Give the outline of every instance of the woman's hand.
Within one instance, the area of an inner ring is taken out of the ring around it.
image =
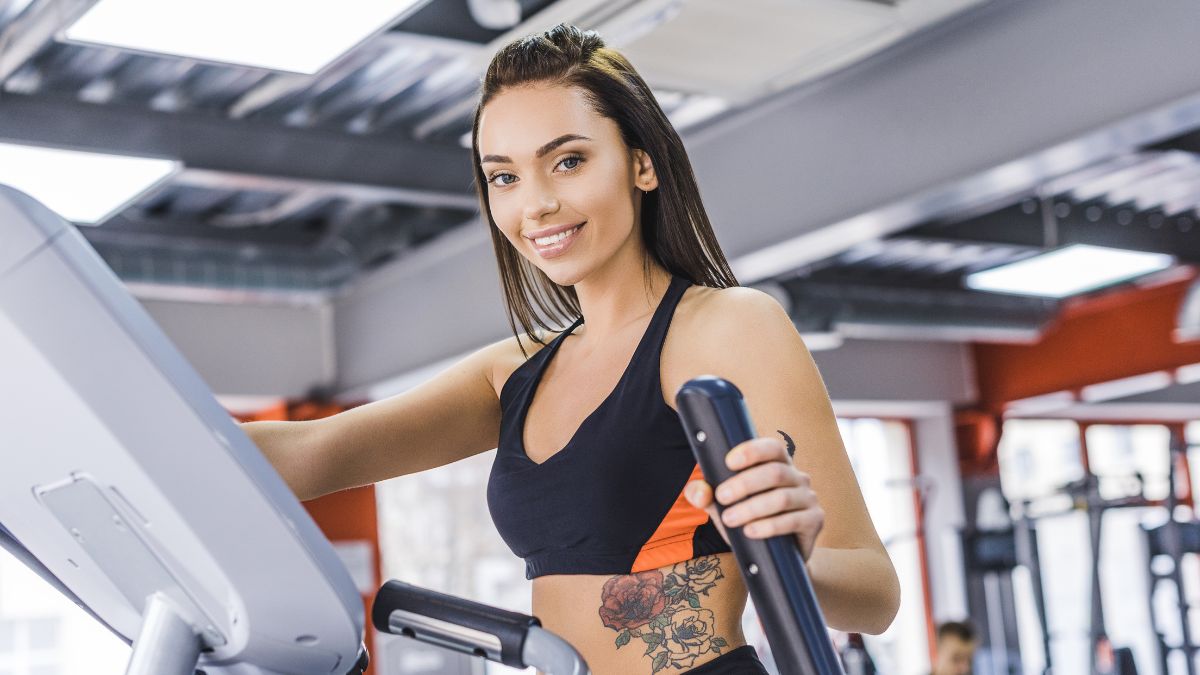
[[[686,486],[685,494],[692,504],[707,511],[728,544],[729,539],[725,527],[743,527],[743,532],[747,537],[759,539],[788,534],[795,535],[804,561],[808,561],[824,521],[824,514],[810,485],[810,477],[793,465],[783,441],[770,437],[761,437],[746,441],[734,447],[726,456],[726,465],[737,473],[716,487],[716,498],[725,508],[723,517],[718,517],[716,504],[712,499],[712,491],[705,481],[693,481]]]

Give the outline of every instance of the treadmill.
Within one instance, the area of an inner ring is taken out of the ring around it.
[[[366,612],[349,572],[287,485],[220,404],[197,373],[74,226],[26,194],[0,184],[0,374],[0,447],[5,455],[0,478],[0,545],[132,648],[126,675],[301,675],[363,673],[370,659],[363,646]],[[517,667],[534,667],[548,675],[584,675],[590,671],[577,651],[534,618],[391,580],[379,590],[370,615],[379,630]],[[783,675],[838,675],[842,669],[823,654],[833,652],[806,578],[798,552],[767,543],[748,547],[735,528],[734,547],[760,613],[781,628],[767,631],[774,651],[793,655],[778,664]]]

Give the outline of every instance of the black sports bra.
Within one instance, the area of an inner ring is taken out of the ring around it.
[[[502,414],[499,445],[486,490],[489,508],[499,533],[515,554],[525,559],[527,579],[548,574],[631,574],[730,549],[704,511],[689,504],[682,492],[688,481],[702,477],[676,412],[663,401],[660,379],[660,354],[675,307],[691,282],[674,275],[618,384],[596,410],[586,417],[565,447],[540,464],[527,457],[522,439],[526,415],[541,377],[562,341],[584,321],[582,317],[511,373],[500,394]]]

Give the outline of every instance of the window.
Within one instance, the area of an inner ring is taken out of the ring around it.
[[[1004,423],[998,454],[1002,491],[1008,502],[1015,502],[1047,496],[1057,491],[1060,486],[1083,477],[1084,473],[1081,457],[1080,435],[1077,423],[1071,420],[1010,419]]]
[[[1200,493],[1200,421],[1185,424],[1185,437],[1186,453],[1191,481],[1190,493],[1195,501]]]
[[[1165,499],[1169,491],[1169,431],[1164,425],[1090,425],[1085,429],[1090,469],[1099,479],[1099,492],[1106,499],[1143,495],[1149,499]]]
[[[59,675],[60,654],[58,652],[57,636],[60,619],[47,617],[32,617],[24,619],[0,619],[0,634],[7,634],[7,638],[0,648],[0,673],[11,675]]]
[[[383,577],[400,579],[419,586],[514,611],[531,614],[531,582],[524,577],[524,562],[513,554],[496,531],[486,501],[486,484],[495,455],[493,450],[440,467],[383,481],[376,486]],[[438,652],[423,650],[419,655],[406,658],[437,661],[429,672],[468,672],[475,658],[446,650]],[[534,673],[533,667],[524,671],[488,661],[483,664],[488,674]]]
[[[1087,464],[1097,478],[1100,497],[1109,501],[1142,494],[1153,500],[1168,496],[1169,436],[1168,427],[1156,424],[1083,424],[1073,420],[1006,420],[999,450],[1000,471],[1003,493],[1012,502],[1030,500],[1036,520],[1042,584],[1055,672],[1083,672],[1088,664],[1092,561],[1088,513],[1082,500],[1066,498],[1061,487],[1084,477],[1082,454],[1086,446]],[[1141,524],[1162,520],[1161,507],[1127,506],[1105,509],[1101,522],[1099,576],[1106,628],[1114,644],[1132,647],[1139,670],[1155,672],[1153,664],[1157,656],[1146,599],[1148,592]],[[1018,568],[1012,575],[1024,664],[1031,673],[1040,671],[1040,630],[1033,610],[1033,590],[1025,570]]]
[[[58,632],[60,620],[56,618],[35,618],[27,621],[26,626],[28,633],[29,645],[30,649],[41,651],[54,649],[58,643]]]
[[[0,675],[62,675],[66,673],[87,673],[91,675],[117,675],[125,672],[131,649],[95,620],[4,550],[0,549],[0,635]]]
[[[900,421],[867,418],[837,420],[851,463],[874,525],[891,558],[903,589],[899,611],[891,626],[880,636],[864,635],[864,641],[879,671],[899,675],[914,675],[929,672],[928,638],[924,597],[924,582],[918,536],[911,443],[908,424]]]

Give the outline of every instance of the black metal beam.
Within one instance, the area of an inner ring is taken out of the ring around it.
[[[59,96],[0,94],[0,140],[67,148],[180,159],[190,168],[332,182],[440,191],[455,194],[469,194],[473,180],[468,149],[376,136],[361,137],[320,130],[289,128],[252,120],[233,120],[209,114],[160,112],[134,107],[90,104]]]
[[[976,217],[951,223],[930,223],[909,230],[897,236],[938,238],[951,240],[1039,247],[1052,247],[1073,244],[1083,244],[1171,254],[1186,262],[1200,262],[1200,226],[1196,213],[1188,211],[1168,216],[1159,209],[1138,210],[1134,204],[1109,205],[1100,200],[1077,202],[1065,196],[1057,196],[1047,202],[1028,200]],[[1047,208],[1055,210],[1050,216],[1043,211]],[[1051,220],[1054,226],[1046,227]]]

